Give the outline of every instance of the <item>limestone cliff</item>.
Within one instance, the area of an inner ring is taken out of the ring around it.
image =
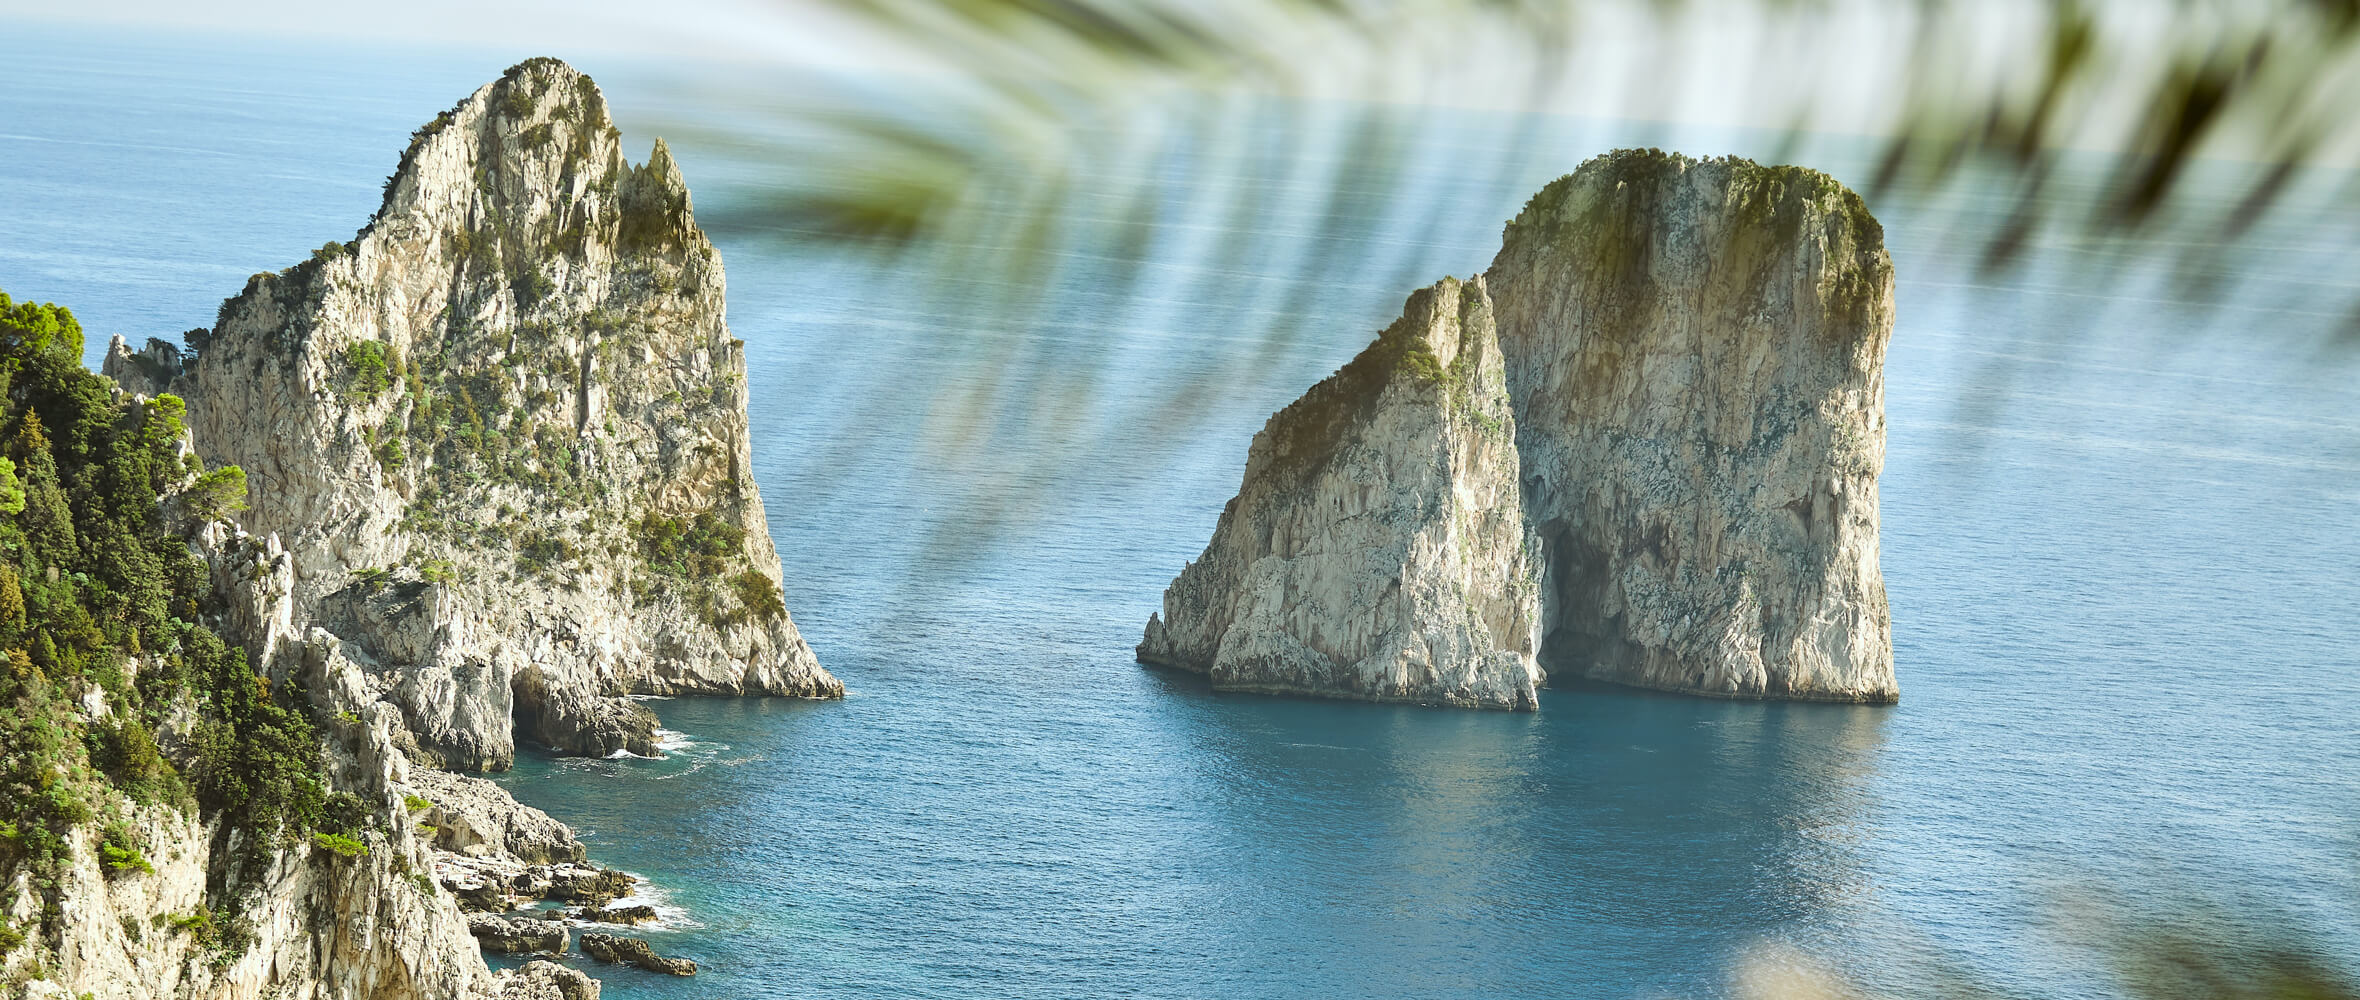
[[[197,449],[214,461],[242,465],[253,484],[246,528],[284,540],[294,568],[294,620],[320,625],[352,645],[372,693],[401,709],[396,737],[425,763],[491,771],[509,766],[518,736],[578,754],[653,753],[653,716],[627,696],[676,693],[841,696],[842,685],[819,666],[782,604],[779,565],[750,470],[743,346],[725,326],[722,261],[693,221],[687,188],[661,140],[643,166],[628,164],[600,93],[587,77],[552,59],[522,63],[419,131],[386,186],[382,208],[350,244],[331,243],[285,272],[257,275],[182,352],[157,345],[136,354],[117,343],[105,370],[129,389],[184,397]]]
[[[1208,673],[1216,688],[1507,709],[1536,708],[1539,567],[1522,514],[1516,482],[1515,430],[1485,282],[1448,280],[1411,296],[1403,315],[1351,363],[1273,417],[1252,443],[1240,492],[1227,506],[1204,553],[1175,579],[1137,649],[1139,660]]]
[[[1539,661],[1553,673],[1698,695],[1889,703],[1897,697],[1876,533],[1884,435],[1882,361],[1894,318],[1892,269],[1878,225],[1857,196],[1820,172],[1730,159],[1699,161],[1647,149],[1603,156],[1542,190],[1507,228],[1504,246],[1483,280],[1426,291],[1374,347],[1277,416],[1254,442],[1245,482],[1203,555],[1172,584],[1137,653],[1142,661],[1209,671],[1218,687],[1455,704],[1532,707],[1530,628],[1540,622]],[[1410,373],[1428,349],[1454,380],[1465,362],[1473,380],[1440,395]],[[1529,601],[1534,570],[1541,572],[1539,608]],[[1523,561],[1528,531],[1544,555]],[[1512,426],[1513,448],[1486,435]]]
[[[1887,604],[1878,561],[1878,478],[1884,454],[1882,361],[1894,319],[1893,272],[1880,228],[1855,194],[1820,172],[1733,159],[1697,160],[1647,149],[1602,156],[1543,189],[1506,228],[1504,246],[1488,272],[1516,415],[1525,507],[1541,535],[1547,562],[1543,663],[1552,671],[1629,685],[1697,694],[1858,702],[1896,699]]]

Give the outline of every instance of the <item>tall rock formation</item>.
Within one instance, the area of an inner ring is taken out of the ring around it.
[[[1349,364],[1273,417],[1253,441],[1239,495],[1228,504],[1204,553],[1174,580],[1137,650],[1139,660],[1207,673],[1220,689],[1524,710],[1536,708],[1539,568],[1517,494],[1515,428],[1485,282],[1447,280],[1411,296],[1402,316]]]
[[[1878,561],[1878,489],[1884,445],[1882,362],[1894,319],[1893,272],[1880,229],[1858,196],[1821,172],[1730,158],[1700,161],[1647,149],[1601,156],[1542,190],[1509,225],[1489,274],[1516,412],[1525,504],[1547,552],[1543,663],[1551,670],[1621,684],[1706,695],[1856,702],[1896,700],[1887,604]]]
[[[722,261],[693,221],[687,188],[661,140],[643,166],[627,163],[601,94],[587,77],[552,59],[523,62],[417,132],[386,187],[382,208],[350,244],[331,243],[286,272],[256,275],[183,354],[157,344],[136,355],[118,343],[105,370],[132,391],[181,395],[198,450],[251,476],[250,530],[284,539],[294,567],[294,614],[353,643],[373,694],[400,707],[404,744],[425,762],[472,770],[507,768],[519,736],[578,754],[653,753],[653,716],[627,696],[670,693],[836,697],[844,690],[803,643],[779,596],[779,563],[750,470],[743,346],[725,326]]]
[[[1402,321],[1348,367],[1278,415],[1254,442],[1243,489],[1223,515],[1205,555],[1174,581],[1137,652],[1141,661],[1209,671],[1217,687],[1497,707],[1533,707],[1529,630],[1540,621],[1539,661],[1553,674],[1701,695],[1876,703],[1896,700],[1887,605],[1878,562],[1878,479],[1884,452],[1882,361],[1894,318],[1893,273],[1880,228],[1856,195],[1820,172],[1642,150],[1601,156],[1542,190],[1507,228],[1504,247],[1482,280],[1420,292]],[[1523,539],[1531,534],[1545,555],[1536,615]],[[1420,350],[1440,358],[1448,391],[1431,388]],[[1494,428],[1512,428],[1514,446],[1490,441]],[[1520,500],[1500,490],[1511,477],[1522,484]]]

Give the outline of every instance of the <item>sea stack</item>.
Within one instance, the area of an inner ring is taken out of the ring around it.
[[[1204,556],[1174,581],[1137,652],[1141,661],[1208,671],[1217,687],[1489,707],[1533,707],[1532,684],[1506,658],[1532,650],[1521,631],[1540,621],[1539,663],[1551,675],[1708,696],[1881,703],[1897,699],[1876,534],[1884,433],[1882,364],[1894,317],[1892,268],[1878,226],[1857,195],[1818,171],[1637,150],[1601,156],[1542,190],[1508,226],[1503,248],[1483,278],[1456,288],[1470,371],[1487,371],[1495,331],[1505,391],[1485,380],[1466,406],[1412,403],[1414,351],[1452,282],[1418,295],[1407,316],[1358,359],[1278,415],[1254,442],[1243,489],[1225,511]],[[1486,622],[1487,642],[1428,642],[1400,654],[1363,636],[1417,634],[1463,597],[1462,619]],[[1468,535],[1446,559],[1417,560],[1441,524],[1466,522]],[[1493,427],[1510,428],[1514,446],[1468,446]],[[1410,592],[1442,596],[1411,607],[1376,578]],[[1502,474],[1521,484],[1516,498],[1494,492]],[[1537,562],[1540,599],[1527,597]],[[1451,457],[1421,466],[1411,455]]]
[[[136,354],[117,343],[105,369],[131,391],[182,396],[196,448],[215,461],[243,466],[252,483],[245,527],[282,540],[295,568],[294,615],[350,641],[384,699],[399,706],[413,757],[453,769],[498,770],[510,765],[518,736],[579,754],[654,753],[654,719],[630,694],[840,696],[843,686],[819,665],[782,604],[780,569],[749,463],[744,347],[725,326],[722,260],[693,220],[687,186],[660,139],[644,165],[627,163],[603,98],[590,79],[555,59],[523,62],[417,132],[386,187],[381,209],[350,243],[330,243],[285,272],[255,275],[183,353],[157,343]]]
[[[1541,657],[1549,672],[1632,686],[1712,696],[1879,703],[1897,700],[1886,597],[1878,561],[1878,486],[1885,441],[1882,366],[1894,319],[1894,275],[1881,230],[1858,195],[1820,171],[1637,150],[1604,155],[1544,188],[1507,227],[1503,248],[1488,271],[1517,419],[1525,507],[1543,542],[1547,612]]]
[[[1240,492],[1227,506],[1204,553],[1174,580],[1136,653],[1141,661],[1207,673],[1217,689],[1504,709],[1534,709],[1538,684],[1539,564],[1520,504],[1513,414],[1485,281],[1446,280],[1411,296],[1402,316],[1349,364],[1273,417],[1252,443]]]

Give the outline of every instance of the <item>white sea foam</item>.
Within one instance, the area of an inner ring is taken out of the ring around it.
[[[651,907],[657,914],[654,920],[636,924],[619,924],[566,918],[565,922],[573,926],[634,928],[646,930],[676,930],[700,928],[705,925],[691,917],[686,909],[669,901],[669,892],[649,881],[645,876],[635,872],[625,872],[637,879],[632,892],[605,904],[605,909],[617,909],[643,905]]]

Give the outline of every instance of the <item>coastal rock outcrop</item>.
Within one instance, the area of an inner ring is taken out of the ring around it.
[[[1540,566],[1520,507],[1513,417],[1485,282],[1447,280],[1411,296],[1402,316],[1349,364],[1272,418],[1252,443],[1240,492],[1226,507],[1205,552],[1173,581],[1136,652],[1140,661],[1208,673],[1215,688],[1505,709],[1536,708]]]
[[[581,942],[583,954],[600,961],[619,964],[630,964],[649,971],[679,976],[694,976],[697,971],[697,964],[689,959],[658,956],[646,940],[612,935],[596,932],[582,934]]]
[[[570,912],[568,918],[587,923],[602,923],[622,925],[639,925],[653,923],[660,917],[654,906],[643,904],[602,909],[595,907],[586,907]]]
[[[1636,150],[1602,156],[1543,189],[1507,227],[1503,248],[1488,271],[1515,412],[1526,508],[1547,552],[1543,663],[1554,673],[1690,694],[1874,703],[1896,700],[1887,603],[1878,560],[1878,487],[1885,442],[1882,363],[1894,320],[1893,271],[1880,228],[1857,195],[1819,171]]]
[[[414,810],[414,819],[433,829],[432,842],[437,850],[474,856],[503,855],[528,864],[585,861],[586,850],[569,827],[542,811],[516,802],[503,788],[487,780],[428,769],[416,769],[411,779],[425,805]]]
[[[563,954],[568,948],[570,932],[565,924],[557,921],[489,913],[475,913],[468,916],[468,929],[485,949],[504,954]]]
[[[1818,171],[1632,149],[1597,158],[1543,189],[1507,227],[1502,249],[1482,279],[1420,292],[1403,318],[1355,361],[1274,417],[1252,445],[1245,481],[1202,556],[1171,584],[1136,653],[1141,661],[1208,672],[1218,688],[1507,708],[1533,708],[1540,666],[1555,674],[1700,695],[1876,703],[1898,698],[1876,532],[1884,437],[1882,362],[1894,319],[1893,272],[1880,227],[1855,193]]]
[[[468,770],[506,769],[519,736],[572,753],[656,755],[654,718],[631,694],[841,696],[843,686],[819,665],[782,604],[779,562],[750,469],[744,350],[725,325],[722,260],[696,224],[679,170],[660,139],[644,165],[629,165],[598,88],[563,62],[538,58],[521,64],[419,130],[386,187],[381,209],[351,243],[330,243],[286,272],[256,275],[182,351],[157,343],[137,352],[117,341],[104,370],[129,390],[183,397],[197,449],[214,461],[243,466],[253,486],[245,527],[283,540],[295,568],[294,615],[350,641],[384,699],[400,708],[404,747],[421,762]]]

